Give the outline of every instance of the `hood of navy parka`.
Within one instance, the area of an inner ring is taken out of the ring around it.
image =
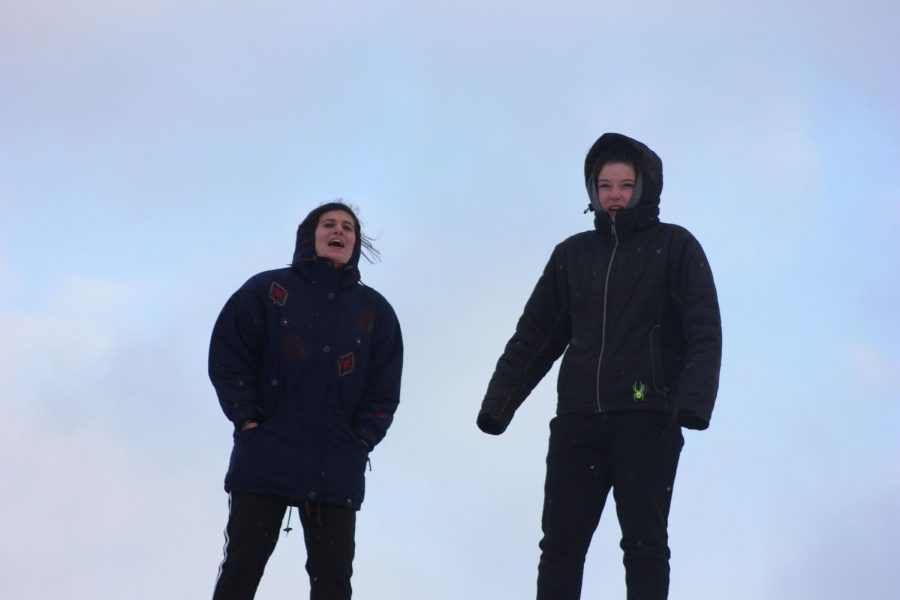
[[[307,234],[302,230],[302,226],[298,226],[294,251],[291,266],[307,276],[314,279],[315,273],[326,273],[335,269],[331,260],[317,256],[315,249],[315,228]],[[337,269],[341,274],[343,286],[355,284],[360,280],[358,265],[361,253],[360,231],[356,231],[356,240],[350,261]]]

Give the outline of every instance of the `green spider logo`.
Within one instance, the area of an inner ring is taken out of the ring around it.
[[[633,399],[636,401],[640,401],[644,400],[646,395],[647,389],[645,385],[642,381],[635,381],[632,386],[633,394]]]

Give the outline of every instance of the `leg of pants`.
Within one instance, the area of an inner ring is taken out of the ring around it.
[[[221,564],[212,600],[250,600],[254,597],[268,559],[275,547],[287,503],[285,499],[274,496],[242,493],[232,493],[229,497],[229,516],[225,534],[224,560]]]
[[[544,536],[540,544],[542,550],[538,579],[538,600],[576,600],[580,597],[585,556],[612,486],[623,537],[620,545],[623,549],[629,600],[663,600],[667,597],[669,580],[667,520],[676,468],[683,441],[679,427],[665,413],[624,411],[619,413],[561,415],[552,420],[542,525]]]
[[[348,508],[322,503],[309,503],[301,506],[299,510],[307,551],[306,569],[310,580],[310,600],[350,600],[352,591],[351,584],[352,566],[355,550],[355,533],[356,511]]]
[[[676,471],[683,440],[680,428],[668,414],[630,412],[621,414],[619,426],[613,430],[611,442],[611,459],[613,478],[613,490],[622,536],[621,544],[629,600],[664,600],[668,597],[670,551],[668,545],[667,522]]]
[[[540,543],[541,555],[538,569],[537,600],[575,600],[580,599],[585,556],[598,523],[612,482],[607,460],[606,436],[603,431],[606,427],[604,415],[563,414],[552,420],[548,454],[544,504],[542,520],[543,538]]]

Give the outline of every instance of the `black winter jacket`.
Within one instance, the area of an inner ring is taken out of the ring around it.
[[[640,202],[634,207],[617,211],[614,223],[605,212],[597,212],[594,230],[574,235],[556,246],[497,365],[479,413],[478,426],[492,435],[504,432],[514,413],[565,350],[558,378],[558,413],[627,410],[651,410],[677,413],[679,423],[687,428],[707,429],[717,392],[721,355],[721,326],[716,292],[710,267],[698,241],[683,227],[658,222],[658,208],[662,184],[662,165],[657,155],[641,143],[617,134],[604,134],[588,153],[584,171],[591,201],[599,166],[594,158],[605,143],[629,143],[640,157],[639,170]]]
[[[364,498],[364,470],[369,451],[384,437],[399,402],[403,347],[399,325],[392,307],[378,292],[360,283],[358,270],[359,244],[348,266],[335,270],[331,262],[316,257],[313,239],[304,239],[299,232],[292,267],[260,273],[249,280],[228,300],[214,327],[209,354],[209,373],[225,415],[235,424],[234,443],[225,484],[225,490],[278,495],[296,504],[314,500],[358,509]],[[256,420],[260,426],[240,432],[240,425],[249,420]]]

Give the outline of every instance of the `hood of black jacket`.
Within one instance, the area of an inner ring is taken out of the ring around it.
[[[584,164],[585,183],[592,208],[595,213],[595,226],[600,232],[610,231],[612,222],[608,214],[600,207],[596,191],[596,178],[601,166],[599,158],[604,150],[617,145],[629,145],[638,158],[637,171],[638,181],[636,185],[640,193],[639,200],[635,206],[617,211],[615,223],[617,230],[624,232],[639,229],[658,222],[660,198],[663,186],[663,176],[662,161],[656,153],[643,143],[618,133],[605,133],[597,139],[588,152]]]

